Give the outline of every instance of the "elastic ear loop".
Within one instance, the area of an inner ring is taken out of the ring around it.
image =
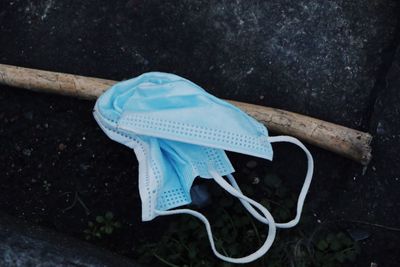
[[[265,207],[253,200],[245,196],[239,191],[234,188],[226,181],[216,172],[210,170],[210,173],[213,177],[216,182],[223,188],[232,195],[238,198],[243,203],[251,207],[254,212],[259,216],[261,216],[251,205],[257,208],[265,217],[268,222],[268,234],[266,239],[263,245],[255,252],[247,256],[239,258],[233,258],[225,256],[219,253],[216,249],[210,224],[208,220],[205,216],[198,212],[193,210],[187,209],[178,209],[165,211],[155,210],[156,214],[161,215],[185,214],[189,214],[196,217],[202,221],[205,225],[211,247],[214,253],[218,258],[227,262],[234,263],[248,263],[253,261],[261,257],[269,250],[272,245],[276,235],[276,228],[274,220],[271,214]]]
[[[216,250],[213,238],[211,227],[206,217],[200,213],[189,209],[180,209],[165,211],[156,210],[157,215],[189,214],[198,218],[205,224],[209,240],[213,251],[216,256],[222,260],[233,263],[246,263],[254,261],[264,255],[270,248],[276,236],[276,228],[290,228],[295,226],[299,222],[306,195],[310,186],[313,174],[314,164],[312,156],[308,149],[297,139],[289,136],[277,136],[268,138],[270,142],[287,142],[295,144],[304,150],[307,156],[308,166],[305,180],[298,199],[296,215],[294,219],[286,223],[276,223],[270,213],[265,207],[251,199],[243,195],[232,174],[227,175],[228,179],[232,185],[228,184],[216,171],[210,171],[210,173],[218,184],[232,195],[237,197],[246,209],[259,221],[265,224],[269,225],[268,235],[263,245],[255,252],[247,256],[240,258],[233,258],[227,257],[221,254]],[[265,217],[261,216],[254,207],[256,207]]]
[[[289,228],[293,227],[298,224],[300,219],[305,199],[311,183],[313,174],[314,164],[313,158],[311,154],[307,148],[297,139],[293,137],[287,136],[275,136],[273,137],[269,137],[269,141],[272,143],[277,142],[288,142],[296,145],[300,147],[305,153],[307,157],[307,171],[304,183],[299,195],[297,204],[296,215],[294,219],[286,223],[276,223],[276,228]],[[245,208],[259,221],[265,224],[269,224],[269,220],[259,214],[250,204],[243,200],[239,199]],[[232,174],[228,174],[227,177],[230,182],[235,189],[241,192],[241,191]]]

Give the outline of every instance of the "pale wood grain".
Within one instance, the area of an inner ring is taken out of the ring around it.
[[[235,101],[227,100],[258,120],[263,123],[272,131],[279,134],[291,135],[308,143],[336,153],[366,165],[371,161],[371,148],[370,144],[372,137],[370,134],[310,117],[283,110]],[[72,96],[84,99],[94,100],[117,81],[82,76],[20,67],[0,64],[0,84],[42,92],[53,93]]]

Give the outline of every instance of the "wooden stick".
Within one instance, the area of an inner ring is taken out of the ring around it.
[[[372,137],[370,134],[310,117],[278,109],[234,101],[226,100],[243,110],[256,119],[263,123],[272,131],[279,134],[287,134],[298,138],[304,141],[346,157],[366,165],[371,161],[371,148],[370,144]],[[117,81],[75,75],[32,69],[0,64],[0,84],[23,88],[41,92],[46,92],[67,95],[85,99],[95,99],[111,86]]]

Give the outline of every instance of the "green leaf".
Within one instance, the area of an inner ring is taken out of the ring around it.
[[[109,226],[106,226],[104,229],[106,234],[112,234],[113,231],[113,227]]]
[[[320,240],[317,245],[317,248],[321,251],[325,251],[329,246],[329,244],[324,240]]]
[[[329,243],[333,241],[335,238],[334,234],[330,233],[329,233],[326,238],[327,242],[329,242]]]
[[[189,251],[188,255],[189,259],[193,259],[192,260],[196,258],[197,254],[197,253],[196,249],[189,245]]]
[[[334,251],[339,251],[342,247],[342,246],[339,241],[340,240],[335,239],[331,241],[330,244],[330,248]]]
[[[215,242],[215,244],[217,248],[221,248],[223,245],[223,241],[220,239],[216,239]]]
[[[96,219],[97,222],[100,223],[104,223],[105,220],[103,216],[97,216]]]
[[[105,217],[106,219],[111,220],[115,217],[114,216],[113,213],[109,211],[110,212],[106,212]]]
[[[335,259],[341,263],[343,263],[345,261],[345,257],[343,253],[341,252],[335,254]]]
[[[239,254],[240,252],[240,245],[239,247],[238,243],[235,243],[231,245],[229,249],[230,254],[234,256]]]

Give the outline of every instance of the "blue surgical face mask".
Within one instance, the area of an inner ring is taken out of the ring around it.
[[[142,204],[142,221],[148,221],[157,216],[184,213],[197,217],[205,224],[213,252],[221,259],[233,263],[245,263],[253,261],[265,254],[272,244],[276,234],[276,228],[290,228],[298,223],[305,198],[312,178],[313,162],[311,154],[297,139],[286,136],[268,137],[268,131],[263,125],[236,107],[211,95],[195,84],[181,77],[172,74],[152,72],[114,85],[97,100],[94,111],[94,117],[105,133],[112,139],[134,149],[139,162],[139,188]],[[305,151],[308,161],[308,170],[299,198],[296,217],[292,221],[285,223],[276,223],[267,209],[260,204],[242,194],[232,174],[234,170],[224,150],[231,151],[271,160],[273,156],[271,142],[290,142],[299,146]],[[191,203],[190,190],[194,180],[197,176],[208,179],[212,179],[228,192],[239,199],[246,209],[259,221],[268,225],[268,235],[263,245],[256,252],[241,258],[230,258],[219,253],[215,247],[209,222],[201,213],[188,209],[173,209]],[[227,176],[227,181],[221,176]]]

